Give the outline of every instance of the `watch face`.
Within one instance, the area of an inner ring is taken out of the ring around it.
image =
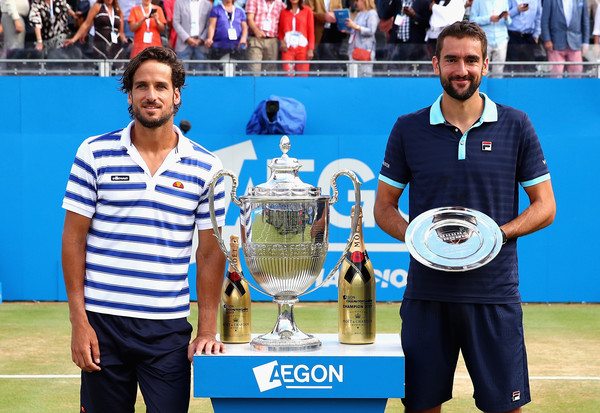
[[[482,266],[490,262],[499,252],[502,246],[502,234],[500,228],[490,217],[476,210],[459,207],[443,207],[424,212],[411,221],[406,232],[405,242],[412,257],[424,265],[436,269],[449,272],[458,272],[471,270]]]

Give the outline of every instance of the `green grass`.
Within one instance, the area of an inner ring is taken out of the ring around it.
[[[600,305],[556,304],[524,304],[525,326],[533,402],[523,410],[527,413],[600,413],[600,380],[540,380],[535,377],[561,376],[580,377],[600,377]],[[5,302],[0,307],[0,375],[79,375],[79,370],[70,360],[70,326],[68,320],[68,309],[66,303],[19,303]],[[0,413],[22,413],[34,411],[43,413],[74,412],[78,410],[79,378],[0,378]],[[337,308],[335,303],[313,303],[301,302],[296,306],[295,315],[300,328],[310,333],[337,333]],[[468,379],[456,378],[454,399],[444,406],[443,413],[466,413],[477,412],[472,399],[472,387]],[[398,333],[400,328],[399,304],[380,303],[377,307],[377,333]],[[253,303],[253,333],[263,333],[272,329],[276,316],[276,305],[272,303]],[[190,411],[211,413],[212,408],[208,399],[192,399]],[[385,413],[400,413],[404,410],[399,399],[391,399]],[[461,361],[456,376],[467,376],[466,369]],[[143,400],[139,397],[136,412],[145,412]],[[195,308],[189,322],[195,325],[197,315]]]

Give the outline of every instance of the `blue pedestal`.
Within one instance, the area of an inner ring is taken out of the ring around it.
[[[211,397],[215,413],[255,413],[283,409],[288,413],[355,412],[384,413],[387,399],[404,397],[404,356],[398,334],[377,334],[375,344],[363,345],[341,345],[336,334],[322,334],[317,336],[323,343],[321,350],[305,352],[261,352],[253,350],[249,344],[227,345],[227,353],[218,355],[202,355],[194,357],[194,397]]]

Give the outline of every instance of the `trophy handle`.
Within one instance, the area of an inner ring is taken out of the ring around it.
[[[229,263],[235,266],[234,261],[220,233],[216,218],[214,203],[214,191],[216,183],[224,176],[229,176],[232,180],[231,200],[239,207],[242,208],[242,203],[237,196],[238,178],[232,171],[225,169],[221,169],[212,179],[209,184],[209,191],[208,195],[209,201],[209,208],[211,221],[215,237],[219,246]],[[257,287],[246,278],[241,270],[239,274],[242,279],[247,282],[249,286],[258,291],[269,296],[273,296],[261,288]]]
[[[219,230],[216,218],[214,202],[214,191],[216,183],[225,176],[229,176],[232,180],[231,200],[239,207],[242,205],[236,193],[238,185],[238,178],[231,170],[221,169],[212,179],[209,184],[209,191],[208,195],[210,216],[215,238],[216,238],[220,248],[230,263],[234,262],[227,247],[226,246]]]
[[[328,281],[335,273],[338,270],[351,247],[354,237],[358,230],[359,215],[358,211],[360,210],[361,202],[360,181],[354,172],[344,169],[336,172],[331,179],[331,186],[333,190],[333,194],[329,202],[330,205],[334,205],[338,200],[337,178],[342,175],[349,177],[353,181],[355,196],[355,213],[351,223],[351,233],[343,252],[340,258],[335,266],[328,275],[320,284],[309,290],[303,293],[298,295],[299,296],[307,294],[319,288]]]

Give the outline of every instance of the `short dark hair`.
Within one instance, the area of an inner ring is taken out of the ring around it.
[[[435,55],[439,61],[445,37],[453,37],[461,39],[467,37],[473,38],[480,41],[482,49],[482,56],[484,61],[487,57],[487,38],[485,33],[477,23],[465,21],[458,21],[444,28],[437,38],[436,50]]]
[[[171,77],[172,83],[174,90],[178,89],[181,91],[185,85],[185,68],[173,50],[163,47],[148,47],[131,59],[126,68],[120,80],[121,84],[121,90],[125,93],[131,92],[133,87],[133,80],[135,73],[142,63],[146,61],[153,60],[163,63],[171,67],[172,72]],[[129,111],[130,115],[133,119],[133,109],[130,104]],[[181,103],[175,106],[175,114],[179,109]]]

